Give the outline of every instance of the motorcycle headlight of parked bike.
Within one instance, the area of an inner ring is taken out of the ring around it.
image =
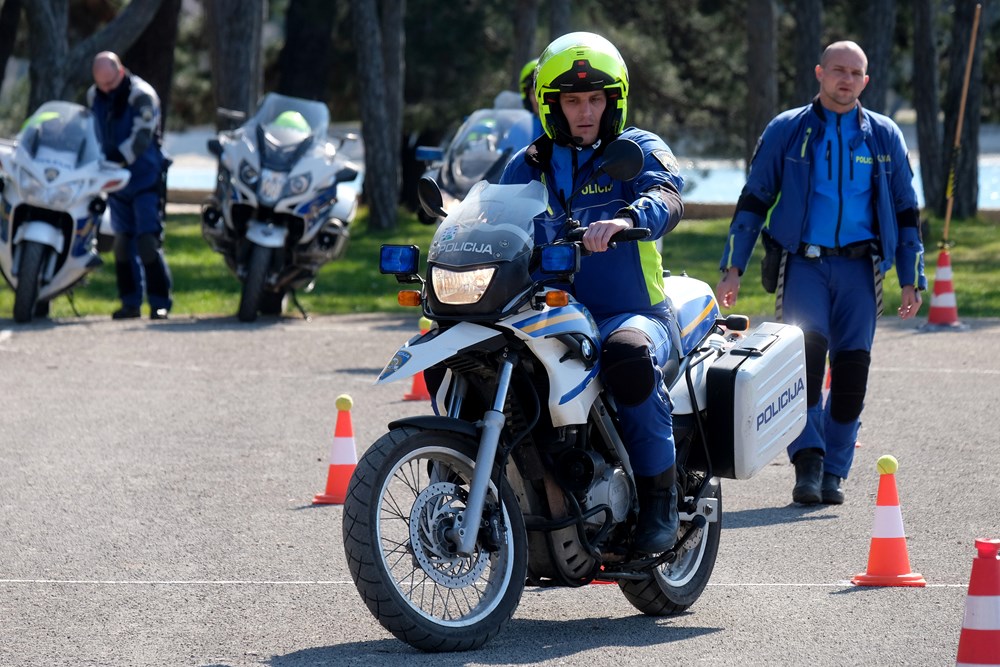
[[[240,180],[245,184],[251,187],[255,187],[259,180],[260,176],[259,172],[245,160],[240,163],[239,174]]]
[[[33,204],[40,205],[45,205],[45,188],[42,182],[25,169],[19,170],[19,189],[23,198]]]

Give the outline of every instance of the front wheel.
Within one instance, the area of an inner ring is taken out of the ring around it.
[[[636,581],[619,580],[619,585],[627,600],[637,609],[646,615],[665,616],[681,613],[693,604],[703,591],[713,571],[719,547],[722,525],[722,499],[721,484],[714,478],[704,496],[718,500],[718,514],[715,521],[710,523],[702,530],[701,539],[689,548],[681,547],[675,561],[654,570],[650,578]],[[681,522],[679,534],[684,534],[691,523]]]
[[[504,482],[499,490],[491,481],[473,555],[466,557],[458,554],[449,532],[465,508],[478,442],[455,433],[398,428],[378,439],[359,461],[348,489],[344,507],[343,539],[351,573],[360,594],[374,616],[393,635],[416,648],[427,651],[458,651],[478,648],[498,633],[510,620],[518,604],[525,580],[527,541],[524,523],[515,495]]]
[[[260,309],[266,279],[271,263],[274,249],[253,244],[242,289],[238,313],[238,320],[245,322],[251,322],[256,320]]]
[[[49,246],[31,241],[26,241],[21,249],[20,265],[18,273],[18,283],[16,288],[13,315],[15,321],[19,323],[30,322],[35,312],[38,296],[40,289],[44,266],[50,250]]]

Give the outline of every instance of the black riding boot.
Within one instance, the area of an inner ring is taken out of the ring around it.
[[[679,521],[677,503],[676,468],[672,466],[664,472],[652,477],[644,477],[636,476],[636,481],[639,509],[634,546],[636,550],[649,554],[663,553],[676,544]]]
[[[824,452],[817,448],[809,448],[798,451],[793,460],[796,476],[796,482],[792,494],[794,502],[804,504],[816,504],[822,502],[821,487],[823,479],[823,470]]]

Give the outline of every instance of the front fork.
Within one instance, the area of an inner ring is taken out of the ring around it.
[[[499,443],[501,432],[506,420],[503,410],[506,403],[513,369],[517,362],[517,355],[508,351],[504,356],[499,369],[497,387],[492,408],[486,412],[482,420],[482,427],[477,458],[475,463],[465,510],[458,515],[455,525],[448,531],[448,536],[457,546],[457,553],[464,557],[472,556],[478,535],[487,493]],[[462,388],[460,382],[456,389]]]

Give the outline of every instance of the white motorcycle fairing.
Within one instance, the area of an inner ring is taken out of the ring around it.
[[[496,330],[469,322],[461,322],[447,329],[434,329],[424,334],[417,335],[406,342],[395,354],[382,371],[374,384],[379,385],[410,377],[437,363],[453,356],[461,350],[500,335]]]
[[[280,248],[284,247],[288,232],[287,228],[282,227],[257,221],[252,221],[247,225],[246,239],[260,246],[270,248]]]

